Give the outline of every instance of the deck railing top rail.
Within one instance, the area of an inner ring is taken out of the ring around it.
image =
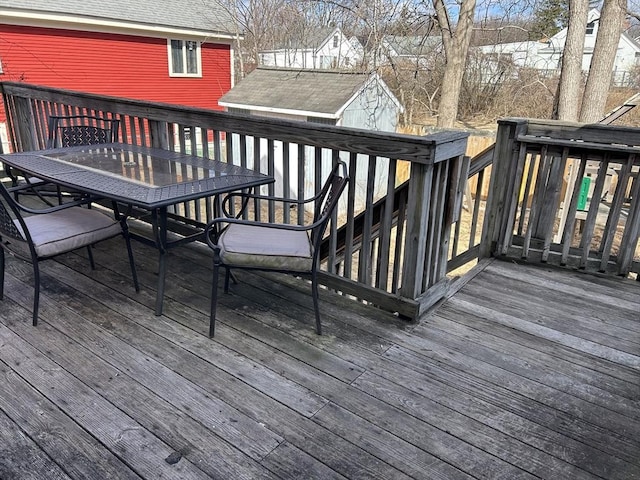
[[[588,124],[555,120],[515,118],[506,118],[498,121],[498,126],[504,128],[509,127],[514,129],[515,135],[521,141],[529,143],[549,144],[573,148],[582,148],[600,150],[606,149],[629,152],[634,151],[640,152],[640,128],[599,124]]]
[[[424,136],[401,134],[294,121],[215,111],[194,107],[136,100],[11,82],[2,82],[2,90],[7,95],[54,103],[77,108],[90,108],[97,111],[186,125],[194,124],[201,128],[252,136],[349,152],[386,157],[427,164],[436,163],[458,155],[461,147],[466,145],[468,133],[459,131],[446,131]]]

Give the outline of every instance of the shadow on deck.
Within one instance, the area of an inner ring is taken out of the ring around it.
[[[134,294],[119,239],[95,247],[98,269],[92,272],[82,254],[72,254],[44,263],[40,326],[30,326],[31,278],[30,265],[9,258],[4,301],[0,303],[0,478],[93,478],[350,479],[460,479],[469,478],[640,479],[640,283],[496,261],[491,263],[444,304],[414,325],[387,314],[323,291],[321,303],[325,335],[315,336],[309,286],[290,277],[238,273],[240,283],[222,297],[215,340],[206,335],[210,278],[209,260],[191,248],[176,249],[170,256],[164,316],[153,316],[156,254],[146,246],[135,245],[143,292]]]

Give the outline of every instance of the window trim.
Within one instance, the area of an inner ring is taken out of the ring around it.
[[[594,34],[595,28],[595,21],[593,21],[587,23],[586,28],[585,35],[590,36],[591,36]]]
[[[202,43],[198,41],[185,39],[167,38],[168,65],[169,77],[181,77],[202,78],[202,60],[201,47]],[[173,55],[172,42],[177,41],[182,43],[183,60],[186,68],[186,50],[187,42],[194,42],[196,45],[196,61],[197,73],[178,73],[174,72],[173,61]]]

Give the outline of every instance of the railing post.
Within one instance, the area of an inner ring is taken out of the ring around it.
[[[431,202],[431,192],[433,180],[433,164],[427,164],[412,162],[411,167],[411,174],[409,182],[409,188],[407,210],[407,225],[404,250],[404,260],[401,291],[401,296],[413,299],[417,298],[423,292],[423,284],[425,261],[427,246],[426,241],[429,223],[429,214]]]
[[[629,272],[634,259],[636,249],[640,236],[640,178],[636,177],[631,188],[631,203],[627,220],[627,224],[629,227],[625,230],[621,244],[618,265],[618,274],[626,276]],[[640,281],[640,274],[637,274],[637,280]]]
[[[14,145],[17,151],[27,151],[38,150],[38,146],[35,128],[33,111],[32,113],[30,99],[23,97],[16,97],[13,99],[14,105],[13,113],[15,116],[15,122],[12,129]]]
[[[168,123],[165,121],[149,120],[149,126],[151,142],[151,147],[163,149],[169,149],[170,144],[169,139]]]
[[[519,150],[517,138],[520,134],[526,132],[527,124],[527,119],[498,120],[498,128],[495,145],[490,183],[479,255],[480,258],[490,257],[494,253],[496,245],[500,237],[501,230],[506,220],[506,215],[510,210],[509,200],[515,187]]]

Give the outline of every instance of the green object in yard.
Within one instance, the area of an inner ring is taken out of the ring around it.
[[[591,177],[583,177],[579,193],[577,206],[577,210],[584,211],[588,200],[588,195],[591,181]]]

